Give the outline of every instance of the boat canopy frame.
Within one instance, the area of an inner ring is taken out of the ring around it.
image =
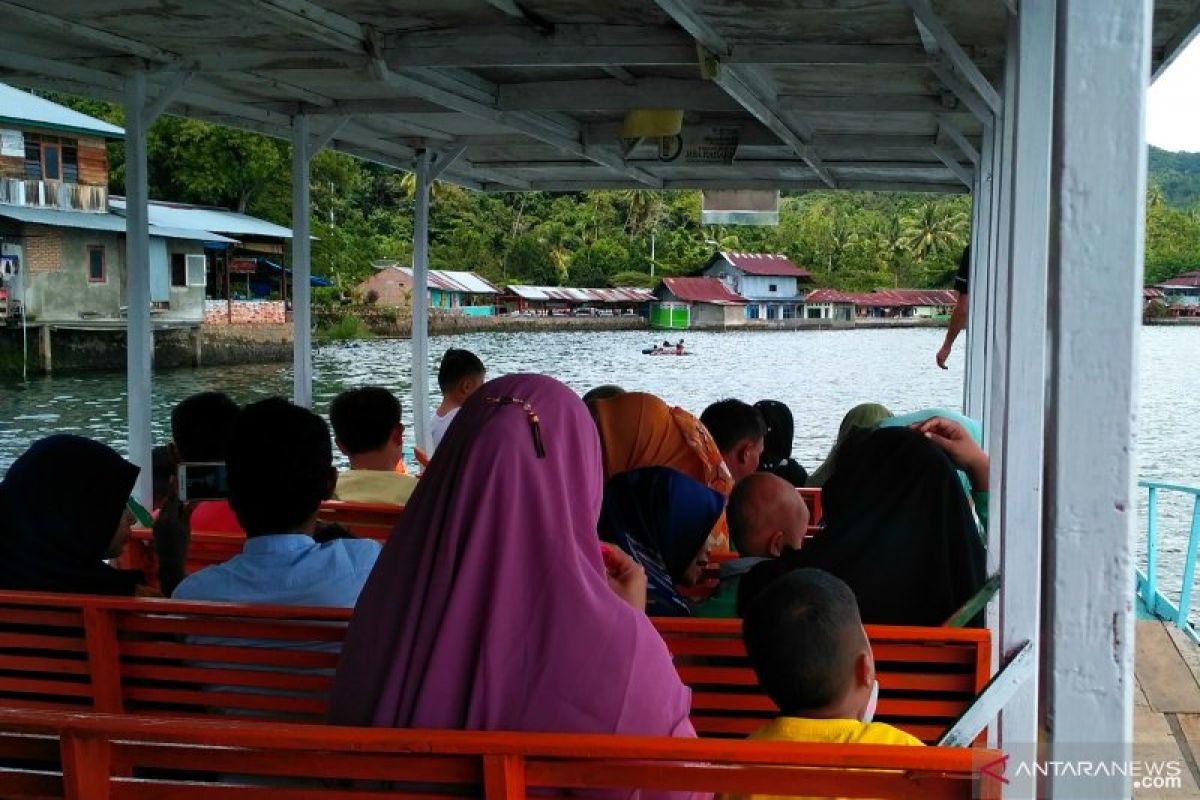
[[[292,141],[295,401],[312,405],[309,165],[323,147],[417,174],[414,232],[413,409],[417,445],[429,445],[428,228],[431,182],[438,179],[485,191],[616,189],[826,189],[973,193],[972,248],[964,408],[984,422],[991,459],[989,557],[1003,584],[988,613],[1000,662],[1031,641],[1040,668],[1002,712],[991,738],[1018,761],[1033,758],[1036,741],[1067,756],[1070,747],[1108,748],[1092,759],[1128,763],[1132,741],[1134,476],[1134,382],[1142,280],[1146,89],[1200,29],[1200,0],[957,0],[885,0],[800,4],[786,0],[746,0],[734,15],[720,0],[550,0],[440,4],[370,0],[215,0],[176,15],[154,0],[0,0],[0,81],[117,102],[126,108],[129,454],[143,468],[137,495],[149,501],[151,362],[149,299],[146,133],[163,112],[272,135]],[[683,110],[681,158],[662,162],[657,141],[621,140],[623,116],[639,108]],[[1111,777],[1052,774],[1040,789],[1047,796],[1129,797],[1129,772],[1116,769]],[[1037,769],[1009,772],[1012,796],[1035,796]],[[731,152],[708,146],[716,140],[737,142]]]

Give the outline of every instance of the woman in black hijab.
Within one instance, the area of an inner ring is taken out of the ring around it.
[[[864,623],[939,626],[982,587],[986,579],[985,549],[969,503],[950,457],[922,433],[906,428],[885,428],[850,436],[840,447],[833,471],[823,489],[825,530],[801,549],[755,567],[740,583],[739,610],[761,589],[788,569],[818,567],[844,580],[856,593]]]
[[[700,555],[706,551],[706,542],[724,507],[724,496],[682,473],[665,467],[651,467],[618,474],[606,483],[599,527],[600,538],[623,548],[645,569],[647,576],[647,613],[652,616],[686,616],[691,614],[690,606],[676,589],[676,585],[694,585],[704,564]]]
[[[792,448],[794,433],[794,421],[792,413],[786,404],[773,400],[761,400],[753,405],[762,415],[767,427],[762,453],[760,459],[759,471],[772,473],[797,487],[807,486],[808,474],[804,467],[792,458]]]
[[[0,485],[0,588],[5,589],[127,596],[136,594],[146,581],[141,572],[114,569],[103,561],[118,555],[128,539],[133,519],[126,506],[140,469],[105,445],[83,437],[63,434],[41,439],[12,464]]]

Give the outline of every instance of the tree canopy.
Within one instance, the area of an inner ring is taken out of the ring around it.
[[[778,227],[702,226],[699,193],[642,190],[563,193],[482,194],[441,183],[434,185],[430,227],[430,262],[432,268],[474,271],[494,281],[541,285],[648,286],[659,276],[691,273],[701,268],[715,249],[782,253],[813,273],[816,284],[855,292],[883,287],[949,287],[959,257],[970,236],[970,197],[858,192],[783,193]],[[192,120],[163,116],[151,128],[148,145],[151,198],[223,206],[286,225],[290,224],[290,143]],[[372,273],[372,260],[411,261],[414,182],[412,176],[326,150],[313,159],[312,172],[313,269],[347,292]],[[1151,176],[1146,219],[1148,284],[1200,266],[1200,154],[1172,153],[1150,148]],[[120,125],[122,109],[104,103],[54,95],[52,99]],[[124,144],[110,143],[110,183],[114,192],[123,192]]]

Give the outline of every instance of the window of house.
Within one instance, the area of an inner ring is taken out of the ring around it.
[[[66,182],[74,183],[78,183],[78,148],[74,141],[63,139],[61,146],[62,180]]]
[[[26,135],[25,140],[25,177],[29,180],[40,180],[42,176],[41,155],[41,147],[40,142],[33,137]]]
[[[57,143],[44,142],[42,145],[42,167],[43,179],[48,180],[62,180],[61,157],[61,146]]]
[[[769,284],[768,287],[768,291],[771,292],[776,292],[777,290],[777,284]]]
[[[31,180],[61,180],[71,182],[78,182],[78,149],[77,142],[71,139],[33,134],[25,134],[25,178]]]
[[[182,288],[188,286],[187,277],[187,272],[186,255],[182,253],[171,253],[171,286],[174,288]]]
[[[105,248],[102,246],[87,246],[87,255],[88,283],[102,283],[106,282],[106,261]]]

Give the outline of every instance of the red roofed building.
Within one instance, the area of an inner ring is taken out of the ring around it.
[[[1173,315],[1180,316],[1200,316],[1200,270],[1181,274],[1157,284],[1155,288],[1161,290],[1163,301],[1167,304]]]
[[[816,289],[809,293],[805,299],[804,318],[809,319],[816,319],[850,321],[854,319],[856,311],[856,295],[833,289]]]
[[[950,314],[957,301],[957,292],[952,290],[930,289],[878,289],[869,293],[847,293],[831,289],[818,289],[809,293],[805,301],[805,318],[816,319],[838,319],[847,320],[853,317],[872,318],[928,318]]]
[[[781,320],[802,316],[805,297],[800,285],[812,281],[811,274],[793,263],[787,256],[780,254],[733,252],[716,252],[703,269],[704,276],[721,279],[730,290],[746,299],[746,315],[748,319]]]
[[[651,322],[654,327],[671,328],[690,327],[695,325],[727,327],[745,325],[747,300],[729,288],[721,279],[713,277],[670,277],[663,280],[653,292],[659,301],[652,310]],[[681,316],[680,311],[686,308],[688,313]]]

